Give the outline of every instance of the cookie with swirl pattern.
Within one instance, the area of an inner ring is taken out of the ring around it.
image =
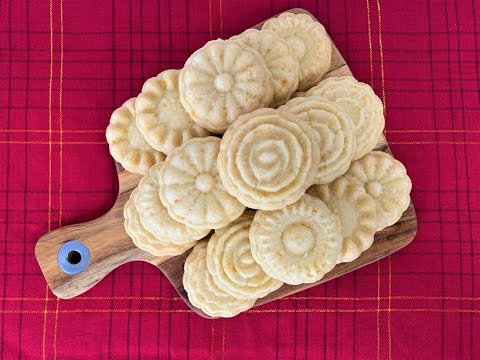
[[[194,248],[187,258],[184,264],[183,285],[188,295],[189,300],[192,305],[200,309],[209,316],[218,317],[232,317],[252,307],[255,303],[256,299],[238,299],[230,295],[218,287],[215,283],[207,267],[207,241],[200,241]]]
[[[247,210],[240,218],[223,228],[216,230],[209,240],[207,248],[207,265],[210,272],[216,285],[231,295],[243,299],[254,299],[263,297],[280,287],[284,283],[268,276],[256,262],[251,253],[251,247],[249,237],[249,231],[255,212]]]
[[[240,116],[231,126],[222,138],[218,162],[219,173],[225,188],[243,204],[249,208],[267,210],[279,209],[298,200],[312,183],[317,173],[319,157],[319,146],[315,133],[309,124],[295,115],[288,112],[271,109],[260,109],[253,112]]]

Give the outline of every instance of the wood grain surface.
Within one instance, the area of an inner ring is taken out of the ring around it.
[[[88,222],[64,227],[45,234],[36,243],[35,254],[43,274],[52,292],[60,298],[71,298],[86,292],[117,267],[131,261],[146,261],[158,267],[166,276],[189,307],[202,316],[207,317],[202,311],[192,306],[183,287],[182,279],[184,262],[190,251],[175,257],[157,257],[136,247],[124,230],[123,208],[131,193],[141,179],[140,175],[129,173],[117,164],[119,180],[119,195],[111,210],[99,218]],[[339,277],[394,253],[412,241],[417,231],[417,221],[413,204],[411,203],[397,223],[377,233],[373,245],[353,262],[338,265],[317,283],[292,286],[286,284],[276,291],[257,301],[256,306],[272,301]],[[77,275],[69,275],[62,271],[57,262],[57,254],[62,244],[71,240],[81,241],[89,250],[91,259],[88,268]],[[339,51],[333,43],[332,64],[325,78],[352,74]],[[379,139],[376,149],[391,153],[384,136]],[[310,13],[302,9],[290,9],[291,13],[305,13],[313,17]],[[262,24],[258,24],[255,28],[260,28]]]

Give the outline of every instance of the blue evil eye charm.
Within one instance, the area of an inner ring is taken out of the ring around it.
[[[81,242],[76,240],[72,240],[64,243],[60,248],[57,255],[57,260],[58,264],[62,271],[68,274],[74,275],[79,273],[83,271],[88,267],[90,260],[90,254],[88,248]]]

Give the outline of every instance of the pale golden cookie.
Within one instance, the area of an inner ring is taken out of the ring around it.
[[[131,237],[134,244],[141,249],[157,256],[176,256],[183,253],[195,245],[197,241],[182,245],[167,244],[159,240],[144,228],[140,221],[139,213],[135,207],[135,198],[137,194],[136,188],[132,193],[130,198],[126,203],[124,209],[124,226],[127,233]]]
[[[377,225],[377,231],[381,230],[388,226],[395,224],[401,217],[404,211],[408,208],[410,201],[410,192],[412,187],[412,183],[406,172],[404,165],[388,154],[380,151],[372,151],[360,159],[353,162],[346,175],[360,181],[364,186],[368,194],[373,197],[376,203]]]
[[[312,283],[319,280],[334,267],[342,246],[342,241],[340,221],[327,207],[324,203],[317,198],[309,195],[304,195],[300,200],[280,210],[272,211],[257,211],[249,233],[253,257],[266,273],[272,277],[292,285],[297,285],[303,283]]]
[[[273,88],[272,77],[261,55],[254,50],[240,43],[221,40],[215,40],[209,42],[190,56],[180,74],[179,83],[180,98],[183,106],[196,123],[212,132],[223,133],[238,116],[256,109],[268,106],[273,100]]]
[[[358,81],[354,78],[350,76],[345,76],[341,77],[333,77],[324,80],[307,92],[307,96],[319,96],[333,103],[343,111],[352,121],[355,127],[356,143],[356,149],[353,158],[355,160],[360,158],[370,151],[374,149],[384,128],[385,122],[382,102],[369,85]]]
[[[137,97],[136,104],[136,121],[138,128],[145,138],[148,143],[154,148],[166,154],[167,154],[184,142],[192,138],[208,136],[209,132],[198,125],[192,120],[181,104],[178,87],[179,70],[165,70],[155,77],[149,79],[144,83],[141,94]]]
[[[329,183],[346,172],[350,166],[352,157],[356,148],[356,140],[354,131],[354,127],[350,119],[346,116],[334,105],[316,98],[310,98],[300,97],[291,100],[279,109],[291,112],[309,123],[318,136],[318,143],[320,147],[320,160],[317,167],[318,171],[314,182],[321,184]]]
[[[280,287],[283,283],[279,280],[273,279],[265,273],[252,257],[249,236],[249,229],[255,213],[247,210],[240,218],[223,228],[217,229],[208,242],[207,251],[207,265],[210,273],[216,285],[226,292],[235,297],[245,299],[254,299],[263,297]]]
[[[288,100],[298,87],[299,69],[299,63],[290,45],[273,31],[265,30],[248,29],[239,35],[231,37],[229,41],[239,41],[257,51],[263,58],[268,68],[272,75],[274,93],[272,107],[283,104]]]
[[[310,16],[306,14],[300,14],[284,13],[277,17],[267,20],[262,27],[262,30],[272,30],[291,45],[292,49],[300,64],[299,83],[298,90],[303,92],[319,82],[328,70],[331,64],[332,48],[331,41],[322,24],[315,20]]]
[[[377,226],[376,211],[376,205],[374,199],[366,193],[363,184],[354,179],[342,176],[331,183],[327,185],[314,185],[308,191],[309,194],[316,196],[325,203],[330,210],[339,218],[341,225],[341,229],[343,240],[342,249],[337,260],[338,263],[345,262],[350,262],[359,257],[362,252],[366,250],[372,245]]]
[[[135,206],[139,212],[141,224],[153,235],[160,241],[166,243],[170,243],[178,245],[184,245],[203,238],[209,233],[210,229],[201,230],[190,228],[172,219],[167,210],[160,200],[158,179],[160,170],[164,163],[162,162],[155,165],[150,169],[149,174],[144,177],[140,182],[137,188],[138,193],[135,199]]]
[[[221,290],[215,283],[207,267],[207,241],[200,241],[194,248],[187,258],[184,265],[183,285],[188,294],[189,301],[194,306],[200,309],[209,316],[216,317],[232,317],[252,307],[255,303],[256,299],[238,299]]]
[[[239,217],[246,207],[226,191],[220,179],[217,167],[217,158],[220,147],[220,139],[216,137],[193,138],[170,153],[160,171],[159,177],[161,202],[166,206],[171,217],[177,221],[196,229],[214,229],[221,228]]]
[[[260,109],[251,113],[240,116],[227,131],[222,138],[218,164],[221,179],[227,191],[248,207],[256,209],[271,210],[279,209],[298,200],[312,183],[317,171],[319,155],[319,148],[315,134],[307,122],[303,121],[291,113],[270,109]]]
[[[165,159],[165,155],[150,146],[139,131],[136,125],[135,118],[135,98],[131,98],[125,102],[122,106],[114,111],[111,116],[109,125],[106,130],[106,137],[112,157],[117,161],[128,171],[145,175],[149,168],[156,163]]]

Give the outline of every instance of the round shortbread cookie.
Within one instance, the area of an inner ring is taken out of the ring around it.
[[[196,123],[214,133],[223,133],[234,120],[240,115],[271,104],[273,97],[273,82],[271,74],[260,54],[254,50],[240,43],[221,40],[215,40],[209,42],[190,56],[181,72],[179,80],[179,87],[181,103]]]
[[[353,158],[355,160],[360,158],[370,151],[374,149],[385,126],[385,122],[382,103],[380,99],[369,85],[358,81],[354,78],[350,76],[344,76],[342,77],[334,77],[326,79],[313,88],[306,92],[308,97],[319,96],[328,101],[332,102],[344,112],[352,121],[355,127],[356,143],[356,149]]]
[[[360,159],[353,162],[346,175],[360,181],[364,186],[368,194],[373,197],[376,203],[377,225],[377,231],[381,230],[388,226],[395,224],[401,217],[403,213],[408,207],[410,203],[410,192],[412,187],[412,183],[406,172],[406,169],[403,164],[388,154],[380,151],[372,151]]]
[[[255,212],[247,210],[241,217],[225,227],[216,230],[209,240],[207,248],[207,263],[208,269],[216,285],[226,292],[235,297],[246,299],[254,299],[263,297],[280,287],[284,283],[268,276],[254,260],[251,253],[251,247],[249,239],[249,231]]]
[[[304,91],[318,83],[323,77],[330,67],[332,52],[332,46],[331,41],[322,24],[315,20],[310,16],[306,14],[301,14],[283,13],[277,17],[266,21],[261,29],[272,30],[289,43],[300,64],[299,82],[298,91]]]
[[[135,199],[135,206],[139,213],[141,223],[145,229],[155,236],[159,240],[165,243],[170,243],[178,245],[184,245],[203,238],[209,233],[209,229],[200,230],[191,228],[174,220],[169,214],[166,208],[161,202],[159,194],[159,185],[158,180],[160,170],[164,163],[157,163],[157,164],[150,169],[149,174],[142,179],[137,187],[138,193]]]
[[[257,51],[263,58],[268,68],[272,75],[274,93],[272,107],[275,107],[284,103],[289,100],[292,95],[298,87],[299,69],[299,63],[293,52],[291,45],[278,36],[275,32],[267,30],[262,31],[254,29],[248,29],[239,35],[231,37],[229,41],[239,41]]]
[[[167,244],[160,241],[144,228],[140,221],[139,213],[135,207],[135,198],[137,194],[136,188],[132,193],[130,198],[126,203],[124,209],[124,226],[127,233],[132,239],[133,243],[139,248],[143,250],[151,253],[156,256],[176,256],[183,253],[195,245],[197,241],[182,245]]]
[[[350,262],[358,258],[362,252],[366,250],[372,245],[377,226],[376,211],[376,205],[374,199],[366,193],[363,184],[354,179],[342,176],[331,183],[327,185],[315,185],[309,188],[308,193],[317,197],[324,202],[327,206],[340,220],[343,240],[342,249],[337,259],[337,263]]]
[[[159,173],[160,193],[160,198],[173,219],[195,229],[216,229],[225,226],[242,215],[246,207],[226,191],[220,179],[217,167],[217,158],[220,147],[220,139],[216,137],[193,138],[188,141],[168,155],[166,160]]]
[[[218,162],[220,176],[227,191],[248,207],[256,209],[269,210],[279,209],[298,200],[312,183],[316,175],[319,156],[319,148],[315,133],[307,123],[291,113],[270,109],[260,109],[253,112],[240,116],[227,131],[222,138]]]
[[[354,131],[354,127],[350,119],[346,116],[334,105],[320,99],[300,97],[291,100],[285,105],[280,107],[279,110],[285,110],[297,115],[308,123],[315,131],[318,136],[318,142],[320,149],[320,160],[317,167],[318,171],[314,182],[321,184],[329,183],[346,172],[350,166],[352,157],[356,148],[356,140]]]
[[[111,116],[109,125],[106,130],[106,137],[112,157],[124,167],[128,171],[145,175],[148,171],[148,169],[156,163],[165,159],[165,155],[150,146],[139,131],[135,121],[135,98],[131,98],[125,102],[122,106],[114,111]]]
[[[257,211],[249,233],[253,257],[266,273],[272,277],[292,285],[297,285],[303,283],[312,283],[319,280],[336,265],[336,261],[342,246],[341,226],[339,220],[327,207],[324,203],[317,198],[309,195],[304,195],[300,200],[279,210],[273,211]]]
[[[165,70],[155,77],[148,79],[143,85],[141,94],[137,97],[136,104],[136,121],[138,128],[145,138],[148,143],[154,148],[166,154],[170,153],[172,150],[191,138],[208,136],[209,132],[196,124],[182,106],[180,99],[178,88],[178,84],[179,70]]]
[[[187,258],[184,265],[183,285],[188,294],[189,301],[194,306],[200,309],[209,316],[218,317],[232,317],[252,307],[255,303],[256,299],[238,299],[221,290],[215,283],[207,267],[207,241],[200,241],[194,248]]]

